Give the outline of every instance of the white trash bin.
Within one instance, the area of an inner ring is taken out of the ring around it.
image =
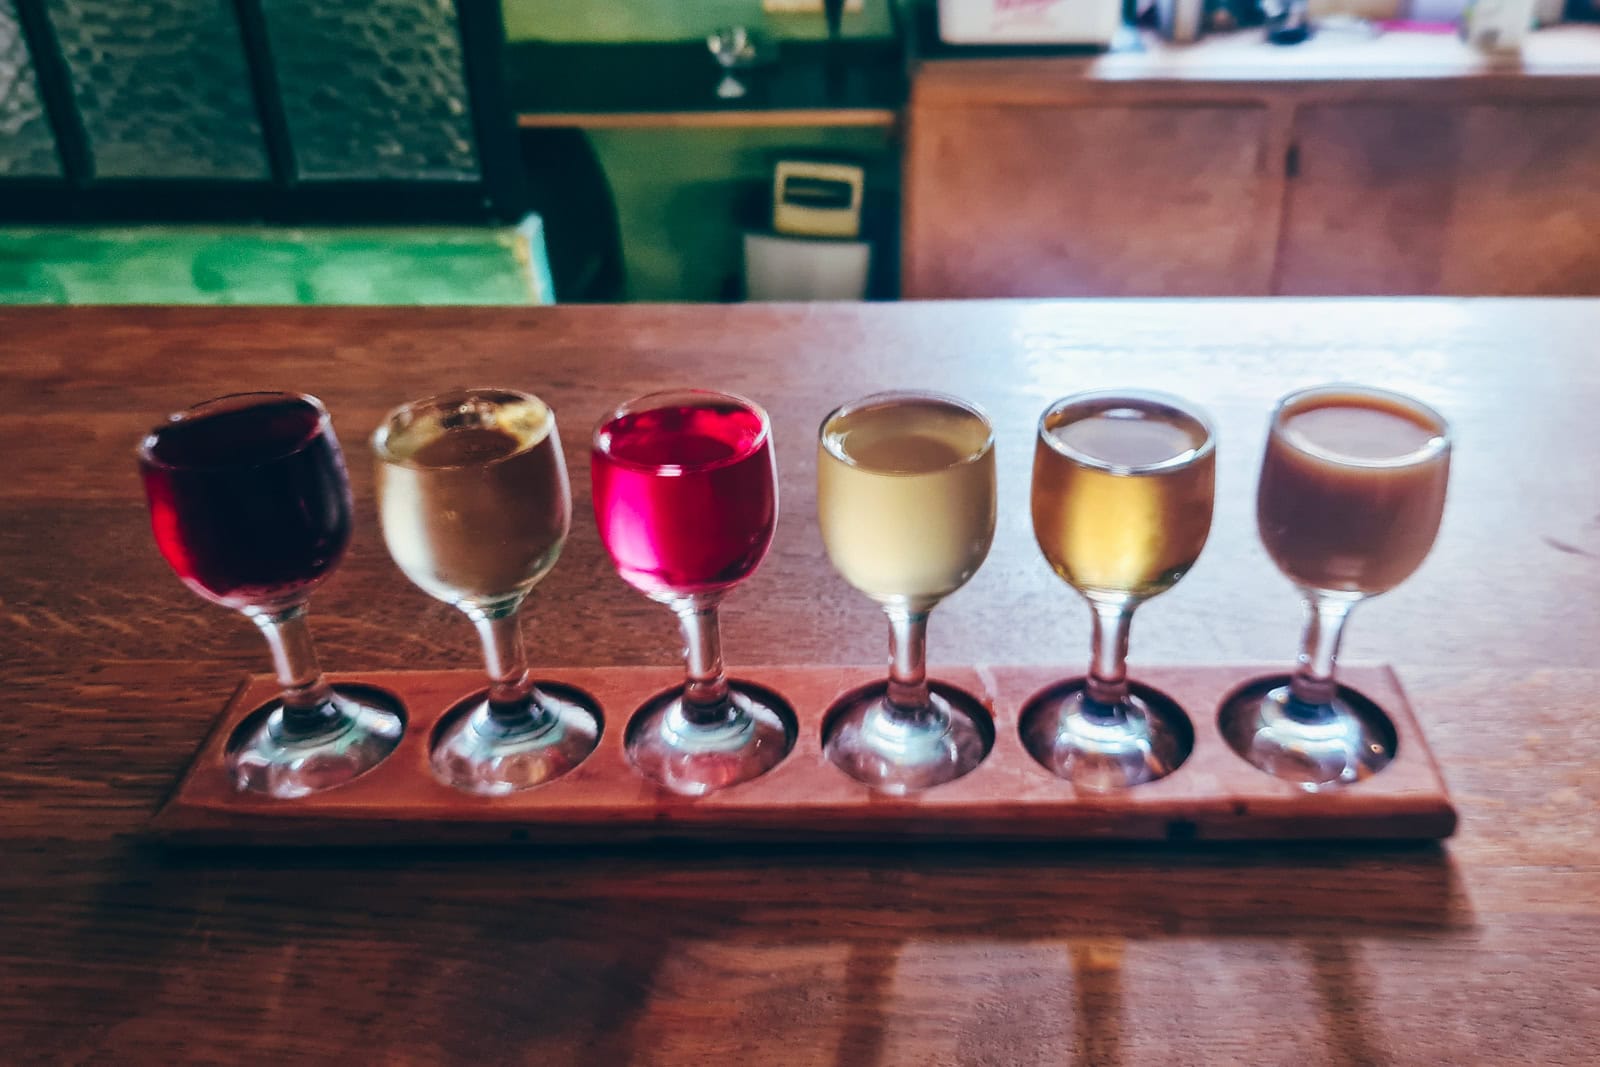
[[[871,262],[871,244],[863,241],[784,236],[748,231],[744,233],[745,299],[753,301],[858,301],[866,298]]]

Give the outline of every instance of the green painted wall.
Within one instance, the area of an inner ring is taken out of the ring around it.
[[[659,41],[697,39],[721,26],[742,25],[780,37],[814,38],[826,35],[823,15],[769,15],[763,12],[760,0],[503,0],[503,14],[509,40],[586,41]],[[850,36],[887,36],[891,34],[888,0],[865,0],[861,13],[845,15],[842,32]]]
[[[879,129],[801,129],[633,130],[593,131],[589,137],[613,190],[622,240],[629,299],[711,301],[722,298],[725,280],[741,267],[741,243],[733,208],[742,184],[770,181],[769,155],[776,150],[843,151],[865,156],[878,180],[894,182],[895,155],[888,135]],[[759,0],[503,0],[508,38],[572,42],[695,39],[724,24],[744,24],[778,37],[817,37],[826,32],[822,15],[764,15]],[[866,0],[863,13],[845,16],[844,33],[853,36],[889,36],[888,0]]]

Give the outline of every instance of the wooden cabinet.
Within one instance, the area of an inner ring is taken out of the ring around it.
[[[1565,27],[1534,34],[1518,64],[1499,63],[1446,38],[1399,34],[1372,44],[1291,54],[1238,40],[1092,59],[1035,58],[933,61],[920,67],[913,79],[905,169],[902,289],[906,297],[1292,295],[1600,295],[1600,27]]]
[[[1449,104],[1362,103],[1303,107],[1295,117],[1295,141],[1299,169],[1286,200],[1275,292],[1310,295],[1420,294],[1477,295],[1600,295],[1600,112],[1594,104],[1549,103]]]
[[[916,118],[909,137],[903,286],[907,294],[926,297],[989,296],[1121,296],[1201,294],[1259,295],[1268,292],[1273,259],[1275,224],[1259,207],[1268,189],[1267,108],[1241,106],[1064,107],[980,107],[944,109]]]

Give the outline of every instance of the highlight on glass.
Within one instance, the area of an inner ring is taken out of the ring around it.
[[[1170,589],[1193,567],[1206,543],[1212,520],[1215,473],[1215,438],[1209,419],[1198,409],[1174,396],[1140,391],[1082,393],[1056,401],[1045,410],[1038,424],[1031,492],[1032,516],[1037,544],[1054,571],[1087,601],[1092,613],[1092,658],[1087,677],[1048,689],[1024,709],[1020,723],[1023,744],[1039,763],[1081,789],[1106,790],[1130,787],[1168,775],[1179,766],[1193,748],[1193,728],[1181,709],[1157,692],[1130,683],[1125,666],[1132,616],[1141,603]]]
[[[1294,392],[1280,401],[1272,416],[1258,490],[1257,514],[1260,539],[1279,570],[1295,584],[1305,601],[1306,620],[1297,667],[1291,678],[1269,679],[1247,686],[1223,706],[1218,725],[1233,749],[1255,766],[1309,789],[1356,782],[1381,770],[1393,758],[1396,741],[1393,726],[1374,703],[1335,681],[1336,660],[1344,626],[1355,605],[1398,586],[1418,568],[1433,545],[1441,521],[1449,476],[1451,441],[1449,426],[1438,412],[1409,396],[1365,386],[1337,384]]]
[[[755,571],[771,544],[777,515],[776,472],[769,419],[759,405],[730,393],[683,389],[647,395],[618,406],[603,418],[594,433],[591,462],[593,504],[600,537],[623,581],[674,611],[686,646],[686,683],[646,704],[634,716],[624,736],[628,757],[641,774],[670,791],[699,796],[757,777],[779,763],[792,747],[797,730],[794,715],[780,697],[758,686],[727,678],[720,643],[717,608],[729,591]]]
[[[488,690],[448,714],[429,758],[437,778],[469,793],[499,795],[549,782],[576,767],[596,746],[601,728],[599,712],[584,694],[565,686],[538,683],[526,663],[519,612],[533,588],[555,565],[571,526],[570,486],[553,412],[535,395],[500,389],[475,389],[448,393],[402,405],[387,415],[373,435],[381,528],[391,556],[405,575],[426,593],[461,610],[478,630],[490,680]]]
[[[981,410],[956,398],[925,392],[892,392],[873,395],[838,408],[821,423],[818,449],[818,503],[821,532],[830,560],[846,581],[882,606],[890,623],[890,660],[888,680],[852,693],[827,716],[824,746],[828,758],[848,775],[884,793],[903,794],[956,779],[976,768],[993,744],[993,725],[978,701],[952,687],[929,682],[925,660],[926,627],[932,609],[973,577],[989,552],[996,524],[996,475],[993,429]]]
[[[238,790],[294,798],[345,783],[376,766],[396,747],[404,728],[399,708],[370,687],[330,686],[318,663],[306,616],[308,596],[337,566],[351,539],[351,499],[343,457],[327,411],[315,397],[264,391],[224,396],[174,414],[144,437],[137,456],[155,538],[163,556],[183,582],[202,597],[247,615],[267,639],[282,692],[276,702],[250,718],[231,746],[226,764]]]

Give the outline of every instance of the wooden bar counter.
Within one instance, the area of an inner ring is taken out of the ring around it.
[[[94,1062],[667,1064],[1590,1063],[1600,1057],[1600,493],[1600,301],[1042,302],[1038,303],[516,309],[10,309],[0,321],[0,1063]],[[672,665],[679,649],[670,616],[616,579],[597,541],[588,507],[587,438],[612,402],[656,388],[695,383],[750,394],[774,416],[782,512],[771,556],[724,608],[729,664],[880,663],[882,617],[829,568],[814,521],[814,434],[837,402],[892,385],[936,387],[982,403],[997,425],[1001,521],[987,566],[932,617],[933,664],[1085,665],[1088,612],[1041,560],[1028,528],[1027,487],[1035,418],[1053,397],[1094,386],[1159,386],[1205,405],[1219,424],[1218,508],[1210,542],[1193,574],[1138,615],[1131,665],[1291,660],[1300,609],[1255,539],[1253,489],[1271,403],[1287,389],[1337,378],[1414,392],[1452,419],[1458,441],[1449,503],[1436,550],[1410,582],[1356,612],[1344,655],[1396,664],[1461,815],[1459,834],[1442,845],[760,845],[170,850],[148,840],[146,826],[244,671],[266,669],[266,651],[252,625],[184,590],[155,552],[135,471],[134,444],[165,412],[220,393],[258,388],[309,390],[327,401],[348,455],[359,528],[346,562],[313,600],[314,628],[330,671],[473,667],[478,653],[467,621],[412,587],[387,559],[376,525],[367,435],[388,406],[456,385],[502,384],[539,392],[557,411],[575,487],[574,531],[560,564],[529,601],[525,632],[536,664]]]

